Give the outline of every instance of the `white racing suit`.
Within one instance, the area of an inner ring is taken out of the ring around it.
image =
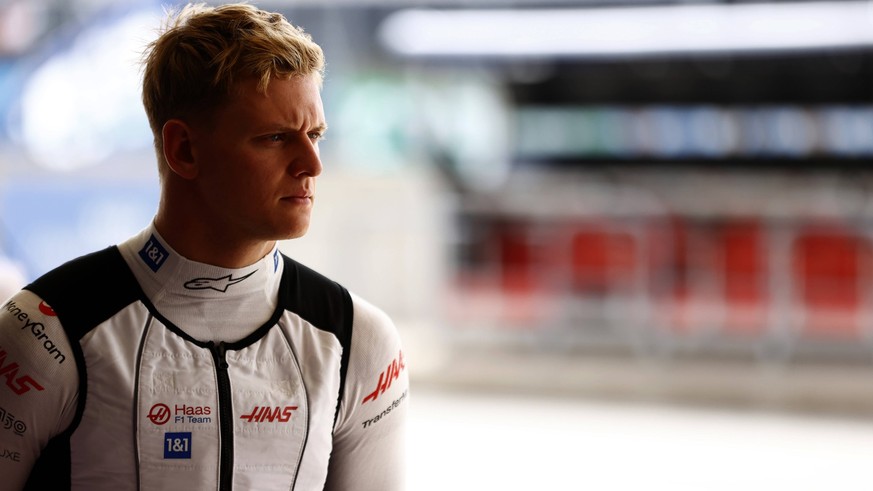
[[[39,278],[2,305],[0,319],[0,489],[159,490],[394,490],[404,488],[404,427],[409,380],[397,330],[385,314],[337,284],[281,254],[277,248],[251,267],[230,270],[189,261],[175,253],[151,226],[122,244],[72,261]]]

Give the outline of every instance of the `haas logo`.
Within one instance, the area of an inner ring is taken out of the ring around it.
[[[275,421],[282,422],[287,422],[291,419],[293,411],[297,409],[298,406],[272,407],[263,407],[255,406],[250,414],[242,415],[239,418],[245,420],[250,423],[271,422]]]
[[[167,404],[159,403],[152,406],[147,416],[150,421],[156,425],[164,425],[169,421],[170,417],[170,410]]]
[[[398,379],[406,367],[404,360],[402,351],[400,351],[398,357],[394,359],[380,375],[374,391],[368,395],[362,400],[362,404],[375,400],[382,394],[391,387],[393,381]]]
[[[41,392],[45,388],[42,386],[31,377],[27,375],[18,376],[20,366],[14,362],[7,363],[7,352],[0,347],[0,375],[4,376],[6,380],[6,386],[19,396],[33,389]]]

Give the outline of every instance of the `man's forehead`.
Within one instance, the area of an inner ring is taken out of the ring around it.
[[[230,92],[230,96],[254,96],[259,95],[263,97],[269,97],[271,93],[276,93],[277,86],[294,87],[303,90],[313,90],[319,93],[322,85],[320,75],[316,73],[304,74],[274,75],[263,81],[261,77],[251,76],[242,77],[235,82]]]
[[[314,76],[294,76],[289,78],[273,78],[264,91],[259,86],[259,81],[253,77],[239,81],[226,101],[226,106],[232,110],[255,115],[270,116],[286,115],[290,112],[296,114],[306,114],[311,117],[323,118],[323,109],[318,78]]]

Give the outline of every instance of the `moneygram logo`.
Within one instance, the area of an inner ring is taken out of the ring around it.
[[[56,317],[57,315],[55,312],[46,302],[42,301],[39,305],[38,308],[43,314],[47,316]]]
[[[169,421],[170,417],[170,409],[167,405],[162,403],[159,403],[152,406],[147,416],[150,421],[156,425],[164,425]]]

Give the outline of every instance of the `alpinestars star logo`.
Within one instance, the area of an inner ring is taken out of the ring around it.
[[[234,278],[230,275],[218,278],[197,278],[189,281],[184,284],[184,287],[191,290],[201,290],[210,289],[221,292],[226,292],[229,287],[243,281],[254,274],[258,270],[256,270],[240,278]]]

